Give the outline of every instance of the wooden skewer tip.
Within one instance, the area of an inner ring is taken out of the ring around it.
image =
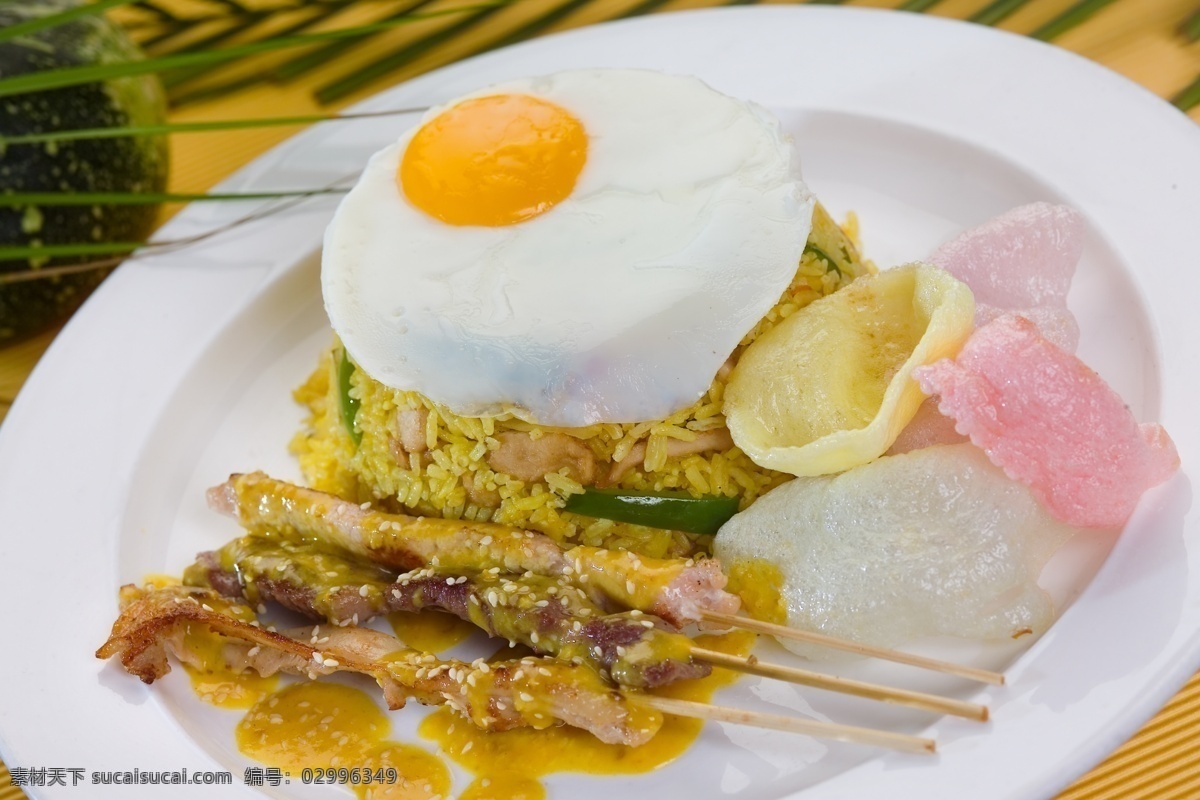
[[[742,616],[715,612],[701,612],[702,621],[748,630],[790,640],[831,648],[908,665],[998,686],[1005,686],[1005,679],[1002,673],[940,660],[886,648],[855,642],[824,634],[799,629]]]

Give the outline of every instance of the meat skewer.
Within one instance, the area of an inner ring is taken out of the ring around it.
[[[835,677],[699,648],[687,637],[670,629],[661,619],[635,611],[607,615],[571,584],[534,575],[506,576],[488,571],[469,576],[424,569],[401,575],[392,583],[381,581],[348,586],[337,582],[369,573],[369,568],[355,565],[353,558],[341,558],[310,543],[290,543],[245,536],[216,553],[204,553],[184,577],[188,582],[214,586],[229,597],[247,597],[253,602],[271,598],[298,612],[337,623],[365,621],[368,616],[396,610],[415,611],[432,608],[454,614],[494,636],[520,642],[538,652],[592,667],[621,686],[643,689],[708,674],[711,665],[853,695],[978,720],[988,719],[985,706],[934,695]]]
[[[432,609],[448,612],[477,626],[490,636],[524,644],[539,653],[590,666],[619,685],[634,688],[656,687],[681,679],[702,677],[710,673],[709,666],[693,658],[693,642],[658,618],[638,611],[608,614],[568,581],[530,574],[518,578],[500,574],[496,568],[472,575],[454,575],[439,570],[421,569],[396,577],[334,554],[311,543],[291,543],[250,536],[228,543],[221,551],[199,554],[197,563],[184,574],[187,584],[212,586],[226,596],[257,603],[271,599],[296,612],[337,624],[356,624],[383,613]]]
[[[651,739],[661,721],[632,709],[626,698],[589,669],[553,659],[529,658],[499,663],[440,661],[433,656],[407,649],[393,637],[368,628],[325,626],[298,629],[290,635],[268,631],[252,623],[254,613],[246,606],[228,604],[215,591],[175,586],[146,591],[129,586],[122,588],[123,609],[108,640],[95,654],[100,658],[118,657],[127,671],[149,684],[169,671],[168,652],[188,664],[198,657],[189,650],[184,634],[198,623],[228,639],[222,655],[231,668],[252,668],[266,676],[280,671],[312,678],[337,672],[354,672],[370,676],[380,685],[390,709],[402,708],[409,697],[428,705],[449,704],[484,730],[505,730],[520,727],[544,728],[558,722],[585,729],[603,741],[635,746]]]
[[[186,663],[200,663],[202,658],[189,649],[185,633],[202,625],[223,640],[222,656],[230,668],[253,669],[263,675],[284,672],[314,678],[341,670],[372,676],[382,688],[389,707],[397,710],[410,697],[424,704],[447,704],[485,730],[504,730],[521,727],[545,728],[560,722],[587,730],[604,742],[636,746],[650,740],[661,724],[659,713],[713,719],[914,752],[931,753],[936,749],[932,740],[875,730],[799,719],[613,690],[588,668],[553,659],[529,657],[502,663],[440,661],[433,656],[405,649],[399,641],[383,633],[360,627],[317,626],[279,634],[258,627],[248,606],[227,604],[214,590],[175,586],[144,590],[125,585],[122,589],[122,610],[109,638],[95,654],[100,658],[118,657],[125,669],[149,684],[169,672],[168,652]]]
[[[657,616],[678,627],[700,620],[705,611],[732,614],[740,607],[739,598],[723,590],[727,581],[718,564],[709,560],[654,559],[627,552],[579,545],[566,550],[547,536],[499,524],[390,514],[350,503],[334,496],[281,481],[257,472],[231,476],[227,482],[208,491],[209,506],[238,520],[253,533],[285,533],[330,544],[401,572],[431,566],[456,572],[481,571],[494,567],[513,574],[528,572],[549,577],[564,577],[591,595],[594,601],[610,610],[635,609]]]
[[[724,590],[726,579],[715,560],[643,559],[635,554],[580,546],[565,552],[546,536],[502,525],[394,515],[365,509],[330,495],[269,478],[258,472],[232,476],[227,482],[209,490],[208,499],[211,507],[238,519],[251,531],[288,531],[305,538],[326,542],[401,571],[432,565],[449,569],[482,571],[501,565],[502,571],[566,577],[600,601],[653,614],[677,626],[697,621],[799,640],[996,685],[1004,685],[1003,674],[779,626],[735,615],[741,601]]]

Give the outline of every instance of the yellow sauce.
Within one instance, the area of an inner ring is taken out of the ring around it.
[[[484,732],[448,709],[442,708],[428,716],[418,728],[421,736],[437,743],[447,756],[478,776],[465,797],[482,799],[509,795],[490,789],[494,785],[508,785],[515,782],[527,792],[535,791],[528,785],[537,777],[556,772],[578,772],[594,774],[633,774],[649,772],[672,761],[688,749],[698,736],[703,723],[699,720],[677,717],[667,717],[658,733],[647,743],[638,747],[604,744],[584,730],[563,726],[543,730],[521,729],[502,732]],[[739,674],[728,670],[714,669],[712,674],[705,678],[675,683],[654,692],[659,695],[708,703],[716,690],[735,681]],[[745,655],[753,646],[755,635],[744,630],[720,636],[700,636],[695,640],[698,647]],[[541,789],[528,797],[539,798],[545,795]],[[484,778],[491,782],[484,787]]]
[[[222,708],[237,709],[249,708],[274,691],[278,685],[278,676],[263,678],[251,670],[241,673],[235,673],[223,668],[210,670],[197,668],[191,665],[185,665],[185,669],[189,676],[194,691],[202,701]]]
[[[222,708],[239,709],[249,708],[276,689],[278,677],[263,678],[250,669],[240,673],[234,672],[227,666],[224,650],[231,640],[215,633],[207,625],[188,623],[184,631],[184,650],[189,653],[193,662],[184,665],[195,693],[202,701]],[[247,623],[255,618],[249,607],[222,598],[210,597],[203,601],[213,610]],[[178,584],[177,580],[162,576],[151,575],[146,578],[146,584],[160,586]]]
[[[536,779],[513,775],[502,775],[491,778],[485,777],[475,779],[459,796],[459,800],[544,800],[546,793],[544,786]]]
[[[358,689],[335,683],[307,682],[293,684],[263,700],[249,710],[236,728],[236,741],[241,752],[259,762],[295,772],[305,768],[361,766],[367,757],[390,733],[390,723],[385,714],[370,696]]]
[[[363,782],[346,784],[361,800],[433,800],[438,797],[447,797],[450,787],[450,772],[442,760],[417,746],[389,741],[390,722],[386,714],[369,695],[358,689],[335,683],[307,682],[291,685],[261,700],[250,709],[237,726],[236,739],[239,750],[246,756],[269,766],[280,767],[296,782],[304,769],[343,768],[376,771],[394,768],[399,778],[395,783]]]
[[[394,768],[398,776],[397,782],[390,784],[361,784],[353,787],[356,795],[363,800],[431,800],[448,797],[451,781],[449,769],[441,759],[417,746],[390,741],[385,741],[368,756],[361,766],[374,772],[381,769]]]
[[[440,613],[435,611],[417,612],[398,611],[388,614],[388,620],[395,634],[407,647],[427,653],[439,653],[463,641],[477,629],[473,624],[448,613]]]
[[[742,607],[753,618],[778,624],[787,624],[787,608],[782,596],[784,576],[777,566],[763,559],[749,559],[732,563],[727,566],[728,582],[727,590],[739,596],[742,601]]]

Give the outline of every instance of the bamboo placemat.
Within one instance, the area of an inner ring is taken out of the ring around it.
[[[1191,43],[1179,33],[1183,23],[1200,10],[1200,0],[1111,0],[1092,16],[1054,42],[1101,63],[1166,98],[1175,95],[1200,75],[1200,43]],[[1057,800],[1197,800],[1200,796],[1200,673],[1137,734],[1106,761],[1062,794]],[[201,192],[296,131],[287,127],[177,136],[172,141],[171,192]],[[339,72],[331,66],[317,70],[293,85],[256,87],[233,96],[185,108],[172,116],[177,121],[321,113],[310,90]],[[478,30],[429,51],[394,76],[397,81],[459,58],[508,29],[514,30],[558,4],[552,0],[520,0]],[[53,339],[53,332],[0,351],[0,421],[39,357]],[[1075,5],[1078,0],[1032,0],[1003,21],[998,27],[1027,34]],[[602,20],[629,4],[628,0],[591,0],[544,31],[551,32]],[[941,0],[926,13],[963,19],[992,4],[991,0]],[[0,763],[0,800],[19,800],[25,796]],[[378,41],[357,49],[352,56],[366,60],[396,44],[385,36]],[[660,8],[665,11],[716,5],[712,0],[670,0]],[[853,0],[846,5],[896,7],[901,0]],[[1200,106],[1189,113],[1200,123]],[[348,24],[352,18],[339,17],[339,24]]]

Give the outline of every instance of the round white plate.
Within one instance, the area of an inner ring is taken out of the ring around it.
[[[837,9],[764,7],[673,14],[584,29],[479,57],[391,89],[363,104],[362,110],[425,106],[499,80],[575,67],[636,66],[699,75],[720,90],[773,108],[798,140],[812,188],[837,215],[858,211],[867,254],[884,266],[918,258],[954,232],[1033,199],[1067,202],[1090,221],[1088,244],[1070,300],[1084,330],[1080,353],[1121,392],[1140,419],[1164,422],[1179,446],[1185,471],[1147,496],[1121,538],[1091,537],[1070,546],[1047,576],[1066,612],[1032,648],[929,645],[979,663],[1007,667],[1008,687],[986,690],[875,664],[850,665],[841,671],[978,699],[994,709],[990,725],[927,717],[760,680],[743,680],[722,702],[923,733],[939,740],[938,757],[903,756],[712,724],[687,756],[655,774],[620,780],[557,775],[547,780],[552,798],[604,797],[617,781],[628,796],[863,798],[1047,798],[1119,745],[1194,671],[1200,654],[1200,531],[1186,471],[1200,452],[1197,334],[1194,222],[1200,206],[1200,131],[1190,120],[1130,82],[1061,50],[985,28],[900,13]],[[112,277],[53,343],[0,430],[1,598],[10,611],[0,672],[0,754],[13,767],[80,767],[89,771],[230,769],[233,787],[182,787],[170,795],[251,797],[231,735],[237,714],[200,705],[177,670],[152,689],[91,656],[112,625],[117,587],[151,572],[180,572],[194,554],[236,536],[236,525],[205,510],[201,491],[233,471],[259,468],[296,478],[285,444],[302,419],[288,392],[307,374],[328,338],[317,288],[316,253],[334,202],[326,198],[233,231],[181,252],[133,261]],[[343,178],[415,120],[407,116],[317,126],[270,153],[222,185],[226,192],[312,187]],[[254,206],[211,205],[189,207],[159,235],[172,239],[228,222]],[[88,797],[163,796],[163,789],[87,786]],[[396,736],[412,741],[420,710],[393,714]],[[283,796],[349,796],[338,789],[304,794],[294,785],[277,790]],[[83,796],[70,786],[32,790],[36,796]]]

